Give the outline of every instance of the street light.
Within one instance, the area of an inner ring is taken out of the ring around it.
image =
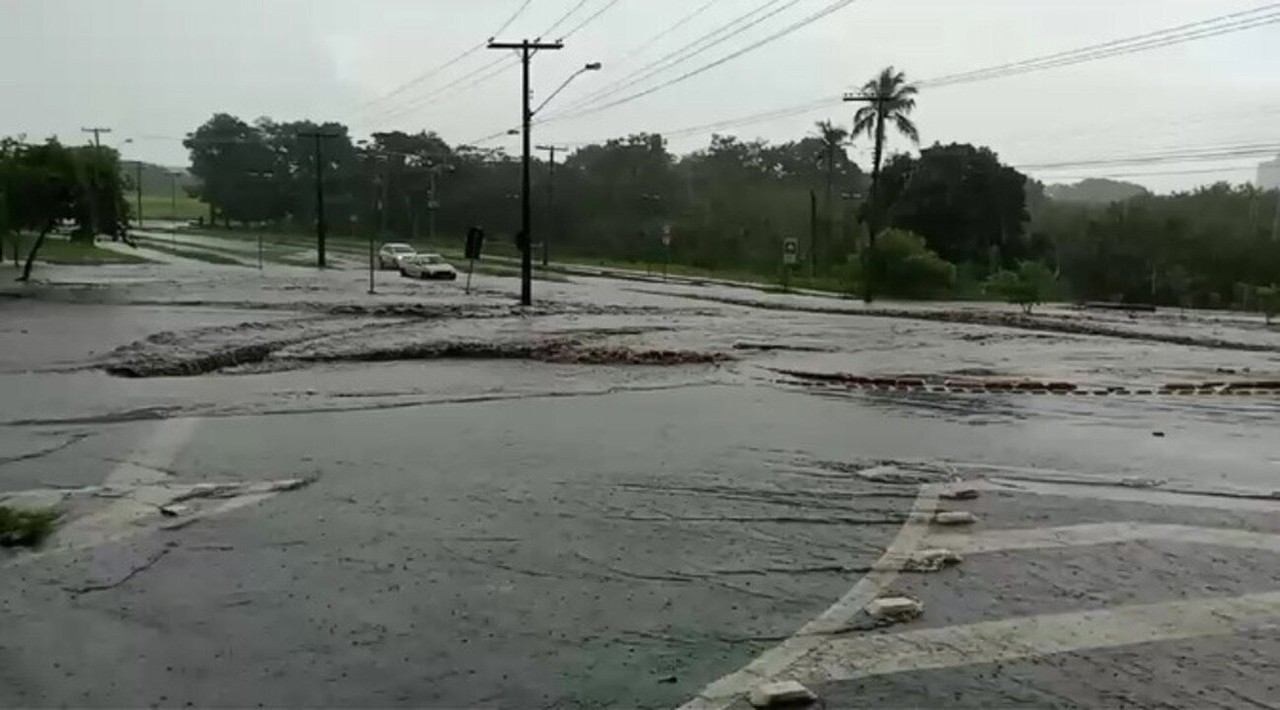
[[[552,100],[560,93],[575,79],[582,74],[591,71],[600,71],[602,67],[602,62],[593,62],[585,65],[580,69],[571,75],[554,91],[536,108],[531,112],[531,116],[536,115]]]
[[[274,171],[269,169],[252,169],[247,172],[250,177],[261,179],[270,179],[274,177]],[[260,271],[264,269],[263,252],[263,233],[260,227],[258,233],[257,245],[258,257],[258,266]],[[173,208],[175,219],[176,217],[176,179],[181,173],[175,172],[171,174],[174,176]]]

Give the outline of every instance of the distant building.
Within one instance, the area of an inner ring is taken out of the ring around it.
[[[1263,190],[1280,189],[1280,155],[1274,160],[1263,163],[1259,166],[1258,171],[1257,185]]]

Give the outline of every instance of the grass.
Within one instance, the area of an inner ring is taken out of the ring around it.
[[[45,239],[37,256],[37,261],[50,264],[67,265],[90,265],[148,263],[144,257],[101,248],[91,243],[71,240],[61,236],[51,235]],[[17,237],[19,241],[19,264],[24,260],[30,248],[35,243],[36,235],[25,234]],[[14,235],[7,235],[4,239],[4,256],[12,262]]]
[[[54,531],[61,516],[59,512],[52,508],[25,509],[0,506],[0,547],[36,547],[46,540]]]
[[[155,193],[142,195],[142,215],[144,223],[148,220],[177,220],[182,221],[193,220],[205,215],[207,219],[208,209],[206,204],[179,191],[175,206],[171,195]],[[126,195],[130,208],[136,211],[137,207],[136,195]]]

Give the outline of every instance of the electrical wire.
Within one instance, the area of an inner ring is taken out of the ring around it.
[[[1212,34],[1182,32],[1189,27],[1200,27],[1269,11],[1280,6],[1275,3],[1242,13],[1234,13],[1174,27],[1031,59],[997,65],[944,76],[917,83],[920,87],[930,86],[936,88],[1001,78],[993,73],[998,70],[1025,73],[1050,69],[1069,65],[1062,59],[1069,59],[1070,64],[1082,63],[1155,48],[1140,43],[1160,35],[1166,36],[1160,46],[1169,46],[1239,32],[1280,21],[1272,16],[1256,17],[1215,28]],[[665,136],[685,136],[708,130],[720,130],[782,119],[841,104],[838,96],[827,100],[814,100],[762,113],[756,113],[708,124],[664,132]],[[1097,49],[1105,47],[1106,54],[1098,54]],[[1045,64],[1046,60],[1053,60],[1054,64]],[[568,117],[556,116],[548,120]],[[1167,36],[1179,32],[1183,34]]]
[[[610,0],[601,8],[565,33],[561,39],[568,39],[582,29],[589,25],[600,16],[615,6],[621,0]]]
[[[784,28],[723,57],[650,88],[595,107],[546,119],[542,123],[590,115],[637,100],[711,70],[792,33],[832,14],[852,4],[858,0],[837,0],[821,10],[791,24]]]
[[[1217,28],[1211,27],[1228,21],[1266,13],[1273,13],[1280,8],[1280,3],[1273,3],[1248,10],[1219,16],[1110,41],[1013,62],[943,76],[919,82],[920,86],[943,85],[979,79],[989,74],[1019,73],[1049,62],[1055,66],[1060,61],[1074,61],[1097,52],[1118,52],[1153,42],[1159,42],[1178,36]],[[1245,23],[1264,18],[1254,17],[1239,21]]]
[[[682,63],[734,37],[796,4],[799,0],[792,0],[760,17],[753,17],[784,0],[766,0],[762,4],[634,71],[611,84],[596,90],[566,106],[560,113],[565,114],[585,107],[624,90],[653,76]]]
[[[482,42],[468,48],[442,64],[403,83],[391,91],[364,103],[356,110],[358,112],[380,103],[391,99],[437,75],[441,72],[471,56],[487,46],[487,42]],[[523,0],[519,7],[511,14],[491,36],[499,35],[513,24],[531,4],[532,0]]]
[[[539,37],[546,37],[552,33],[572,15],[585,5],[588,0],[580,0],[565,13],[547,30],[542,33]]]
[[[394,109],[382,117],[383,121],[400,117],[417,110],[441,103],[446,99],[466,92],[494,78],[519,65],[519,60],[505,54],[452,82],[414,100],[398,109]],[[620,0],[612,0],[570,30],[566,37],[583,29],[617,4]],[[587,0],[583,0],[563,15],[547,30],[539,36],[545,36],[549,34],[566,19],[583,6]],[[468,80],[472,81],[463,85]]]

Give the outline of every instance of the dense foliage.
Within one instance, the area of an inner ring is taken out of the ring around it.
[[[1024,288],[1015,301],[1027,306],[1049,298],[1259,308],[1258,289],[1280,280],[1280,245],[1273,240],[1277,194],[1220,184],[1185,194],[1154,196],[1143,192],[1119,203],[1089,204],[1047,198],[1044,187],[1007,165],[991,149],[965,144],[933,145],[915,155],[895,154],[885,161],[878,190],[847,154],[850,131],[823,121],[808,135],[779,145],[716,134],[705,148],[680,156],[671,153],[661,135],[639,134],[577,148],[558,160],[551,186],[545,154],[534,158],[535,245],[548,238],[552,254],[657,262],[667,258],[690,266],[778,275],[783,240],[794,236],[801,244],[799,275],[815,274],[854,289],[869,268],[882,269],[888,295],[977,297]],[[220,113],[187,139],[202,196],[217,221],[312,229],[314,222],[316,155],[314,140],[298,134],[324,131],[321,149],[331,233],[379,233],[409,240],[434,236],[457,241],[473,224],[484,227],[493,243],[508,248],[519,226],[520,162],[502,151],[449,145],[434,134],[377,133],[368,141],[352,141],[344,125],[261,120],[251,123]],[[877,220],[885,230],[900,230],[880,257],[867,263],[868,224]],[[1020,275],[1035,278],[1032,296]],[[663,232],[674,235],[669,250],[662,245]]]
[[[22,279],[28,278],[32,262],[49,232],[64,222],[74,223],[73,240],[91,240],[95,234],[108,234],[118,238],[125,235],[130,211],[122,192],[123,184],[117,151],[109,148],[64,146],[52,139],[42,144],[29,144],[13,139],[2,139],[0,143],[0,206],[0,238],[8,231],[31,231],[39,235],[28,253]]]

